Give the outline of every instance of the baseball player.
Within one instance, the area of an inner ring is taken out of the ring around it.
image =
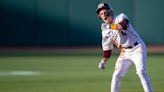
[[[119,90],[120,79],[126,74],[130,67],[132,63],[135,65],[136,71],[141,81],[142,87],[143,85],[144,92],[152,92],[152,88],[151,85],[150,80],[146,72],[146,47],[144,43],[140,37],[136,32],[132,26],[127,16],[123,13],[120,14],[116,16],[113,16],[113,10],[109,4],[107,3],[100,3],[97,8],[96,13],[97,11],[98,16],[103,22],[101,26],[102,34],[102,41],[103,57],[100,62],[98,66],[101,69],[105,69],[105,64],[106,66],[107,61],[110,57],[112,50],[114,47],[115,46],[120,49],[120,54],[117,60],[115,65],[115,69],[112,77],[111,86],[111,92],[118,92]]]

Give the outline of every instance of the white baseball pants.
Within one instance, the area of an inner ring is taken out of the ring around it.
[[[132,63],[135,65],[137,74],[139,77],[141,81],[142,87],[143,85],[144,92],[152,92],[152,88],[151,85],[150,80],[146,72],[146,47],[143,45],[140,44],[135,47],[131,49],[125,49],[125,52],[120,53],[120,55],[117,60],[115,67],[114,74],[113,72],[113,77],[111,83],[111,92],[119,92],[120,79],[126,74],[130,67]]]

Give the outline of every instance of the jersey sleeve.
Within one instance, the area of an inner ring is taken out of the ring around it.
[[[105,42],[104,38],[102,42],[102,47],[103,51],[112,50],[114,47],[110,40],[108,39],[107,38]]]
[[[117,24],[123,21],[124,19],[129,20],[127,16],[123,13],[119,14],[118,16],[116,16],[114,24]]]
[[[103,51],[110,50],[112,50],[114,48],[111,37],[112,35],[111,36],[111,31],[108,27],[108,25],[103,24],[101,25],[102,33],[102,47]]]

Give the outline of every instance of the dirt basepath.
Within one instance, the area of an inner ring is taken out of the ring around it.
[[[154,53],[152,52],[157,53],[164,53],[164,46],[148,46],[147,50],[149,51],[147,52]]]
[[[12,51],[10,52],[14,51],[12,52],[17,51],[23,51],[27,52],[29,51],[33,51],[38,52],[36,51],[41,52],[39,51],[43,52],[41,51],[45,52],[43,51],[47,52],[45,51],[50,52],[100,52],[102,51],[101,47],[97,47],[99,46],[95,47],[43,47],[45,48],[39,47],[14,47],[0,48],[0,52],[3,52],[8,51],[6,52],[10,51],[8,52]],[[147,49],[148,53],[164,53],[164,46],[148,46]],[[117,48],[116,51],[117,53]]]

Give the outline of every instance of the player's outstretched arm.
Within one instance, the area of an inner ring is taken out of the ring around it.
[[[105,65],[106,65],[108,59],[110,58],[111,54],[112,51],[110,50],[105,51],[103,53],[103,57],[100,62],[98,66],[98,68],[103,69],[105,69]]]

